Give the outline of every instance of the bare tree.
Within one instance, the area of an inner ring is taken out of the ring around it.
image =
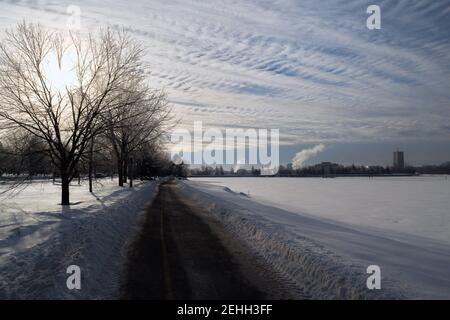
[[[172,118],[165,93],[161,91],[149,89],[147,86],[130,81],[131,85],[124,89],[120,101],[122,108],[111,110],[105,115],[105,123],[108,123],[107,137],[110,141],[117,161],[117,167],[119,178],[119,186],[122,186],[127,181],[130,156],[141,146],[159,142],[159,138],[166,132]]]
[[[3,136],[2,137],[6,145],[0,144],[0,166],[3,167],[1,171],[18,176],[25,180],[37,175],[44,175],[51,172],[50,160],[45,152],[45,146],[42,141],[24,130],[14,130]]]
[[[171,174],[170,168],[172,162],[169,155],[165,149],[162,142],[156,143],[152,142],[148,142],[141,145],[134,151],[133,157],[135,161],[134,174],[135,177],[139,177],[141,180],[151,178],[155,176],[163,176]]]
[[[136,43],[124,32],[101,31],[97,36],[90,35],[83,39],[79,36],[72,34],[66,36],[59,32],[48,31],[37,25],[22,23],[15,29],[7,31],[5,39],[0,45],[0,128],[10,130],[21,128],[45,143],[47,153],[60,175],[62,184],[61,205],[70,205],[69,186],[76,173],[76,169],[81,158],[85,154],[91,140],[106,128],[103,115],[110,113],[123,105],[117,103],[126,82],[135,75],[141,74],[143,52],[140,46]]]

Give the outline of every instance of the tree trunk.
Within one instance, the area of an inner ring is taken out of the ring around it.
[[[88,167],[89,165],[88,171],[89,187],[89,192],[92,193],[93,191],[93,179],[92,174],[93,170],[92,165],[92,161],[89,161]]]
[[[70,205],[70,198],[69,185],[70,183],[66,173],[62,173],[61,176],[62,186],[61,201],[61,205]]]
[[[93,180],[92,176],[93,170],[93,150],[94,142],[92,139],[89,152],[88,175],[89,181],[89,192],[92,193],[93,191]]]
[[[118,172],[119,186],[122,187],[123,187],[123,162],[120,158],[118,161]]]
[[[133,186],[133,157],[130,157],[129,160],[129,166],[128,170],[129,178],[129,187],[132,188]]]
[[[128,177],[128,156],[125,156],[125,158],[123,166],[123,174],[124,178],[123,179],[124,183],[127,183]]]

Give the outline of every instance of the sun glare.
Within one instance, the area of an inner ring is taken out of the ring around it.
[[[46,57],[43,64],[44,74],[50,85],[52,89],[54,89],[60,92],[75,85],[77,80],[75,69],[75,59],[74,55],[68,50],[62,57],[61,63],[59,63],[56,53],[50,52]]]

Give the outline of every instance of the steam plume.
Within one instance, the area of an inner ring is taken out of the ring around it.
[[[325,145],[324,144],[320,144],[311,148],[302,150],[303,151],[298,152],[292,160],[292,164],[294,169],[298,169],[302,167],[304,163],[305,162],[309,159],[315,156],[321,152],[325,149]]]

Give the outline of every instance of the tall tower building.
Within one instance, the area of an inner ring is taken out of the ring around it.
[[[393,157],[393,167],[396,169],[404,169],[404,152],[397,149],[398,150],[394,152]]]

